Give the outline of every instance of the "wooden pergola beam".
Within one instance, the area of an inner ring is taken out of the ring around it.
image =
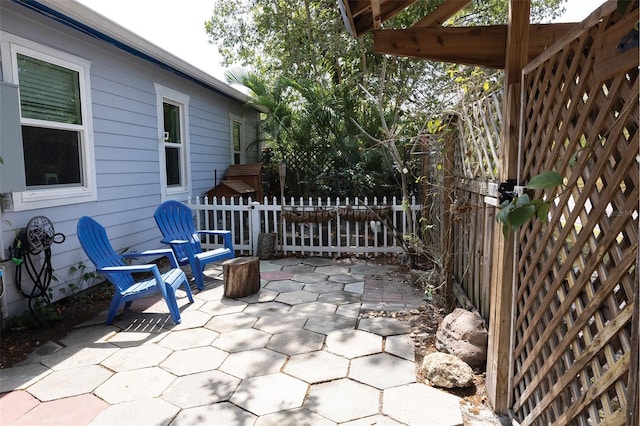
[[[375,27],[374,18],[372,11],[372,0],[339,0],[339,5],[343,13],[343,17],[351,32],[354,37],[359,37],[370,31]],[[380,24],[390,19],[410,6],[418,0],[375,0],[379,7]]]
[[[444,2],[421,20],[412,26],[412,28],[419,28],[435,26],[440,26],[449,18],[472,2],[472,0],[459,0],[461,1],[449,2]]]
[[[413,27],[408,29],[390,30],[378,30],[374,32],[374,52],[379,53],[385,53],[393,55],[426,59],[437,61],[487,67],[501,69],[505,68],[508,28],[506,24],[495,26],[467,27]],[[530,26],[528,36],[527,59],[531,60],[539,55],[548,47],[576,26],[572,23],[563,23],[559,24],[536,24]]]

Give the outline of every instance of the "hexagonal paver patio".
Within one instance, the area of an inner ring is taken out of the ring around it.
[[[384,276],[386,268],[354,259],[286,258],[261,262],[261,291],[245,298],[231,299],[224,297],[220,265],[207,266],[204,291],[194,290],[195,304],[186,304],[182,295],[179,302],[184,321],[179,325],[172,324],[161,297],[140,300],[110,326],[89,322],[58,343],[47,342],[22,365],[2,371],[0,412],[10,414],[17,424],[33,424],[54,416],[68,424],[162,424],[177,425],[207,423],[219,425],[296,425],[337,426],[447,424],[461,419],[458,398],[416,382],[415,351],[407,322],[385,317],[358,319],[366,293],[365,274]],[[69,409],[71,402],[82,403],[86,410]],[[384,286],[384,279],[374,282]],[[54,413],[66,406],[64,413]]]

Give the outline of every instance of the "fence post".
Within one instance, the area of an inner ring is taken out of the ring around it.
[[[261,204],[257,201],[252,201],[250,209],[250,236],[251,240],[252,256],[255,256],[258,251],[258,245],[259,233],[261,232],[260,207]]]
[[[442,258],[444,285],[444,294],[446,306],[451,306],[453,299],[453,225],[451,207],[452,207],[455,188],[454,170],[455,146],[455,130],[458,117],[453,114],[445,118],[447,125],[445,131],[443,143],[443,162],[442,166],[443,176],[443,182],[441,190],[441,200],[442,222],[441,226]]]
[[[511,404],[511,366],[512,336],[514,280],[515,235],[508,241],[499,230],[494,237],[494,251],[490,297],[489,334],[486,373],[486,390],[495,412],[506,414]],[[517,178],[519,137],[521,102],[520,84],[522,76],[522,70],[527,62],[530,9],[531,0],[509,0],[509,18],[505,59],[504,95],[500,153],[500,180],[505,181],[510,178]]]

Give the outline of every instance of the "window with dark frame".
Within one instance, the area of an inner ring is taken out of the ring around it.
[[[164,138],[165,160],[167,187],[178,187],[182,186],[182,165],[183,147],[181,133],[181,128],[182,114],[180,106],[169,102],[163,102]]]

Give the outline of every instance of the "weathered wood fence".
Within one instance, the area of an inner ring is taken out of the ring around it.
[[[516,256],[513,281],[514,297],[510,302],[512,331],[509,383],[496,382],[508,394],[511,413],[522,425],[613,424],[638,424],[639,300],[638,249],[640,174],[638,119],[638,47],[629,47],[624,42],[638,20],[638,9],[621,17],[614,2],[608,2],[578,27],[524,68],[522,91],[523,106],[518,174],[521,185],[542,171],[553,170],[564,175],[564,186],[552,193],[534,192],[530,195],[553,200],[548,223],[531,219],[516,235]],[[443,149],[443,158],[430,159],[446,166],[431,182],[442,190],[436,199],[442,204],[442,217],[450,216],[451,221],[443,221],[442,239],[450,239],[452,261],[447,271],[485,319],[489,320],[491,279],[494,232],[501,231],[494,218],[497,211],[501,95],[495,93],[465,105],[442,139],[453,138],[450,149]],[[447,164],[452,164],[454,179],[446,185]]]

